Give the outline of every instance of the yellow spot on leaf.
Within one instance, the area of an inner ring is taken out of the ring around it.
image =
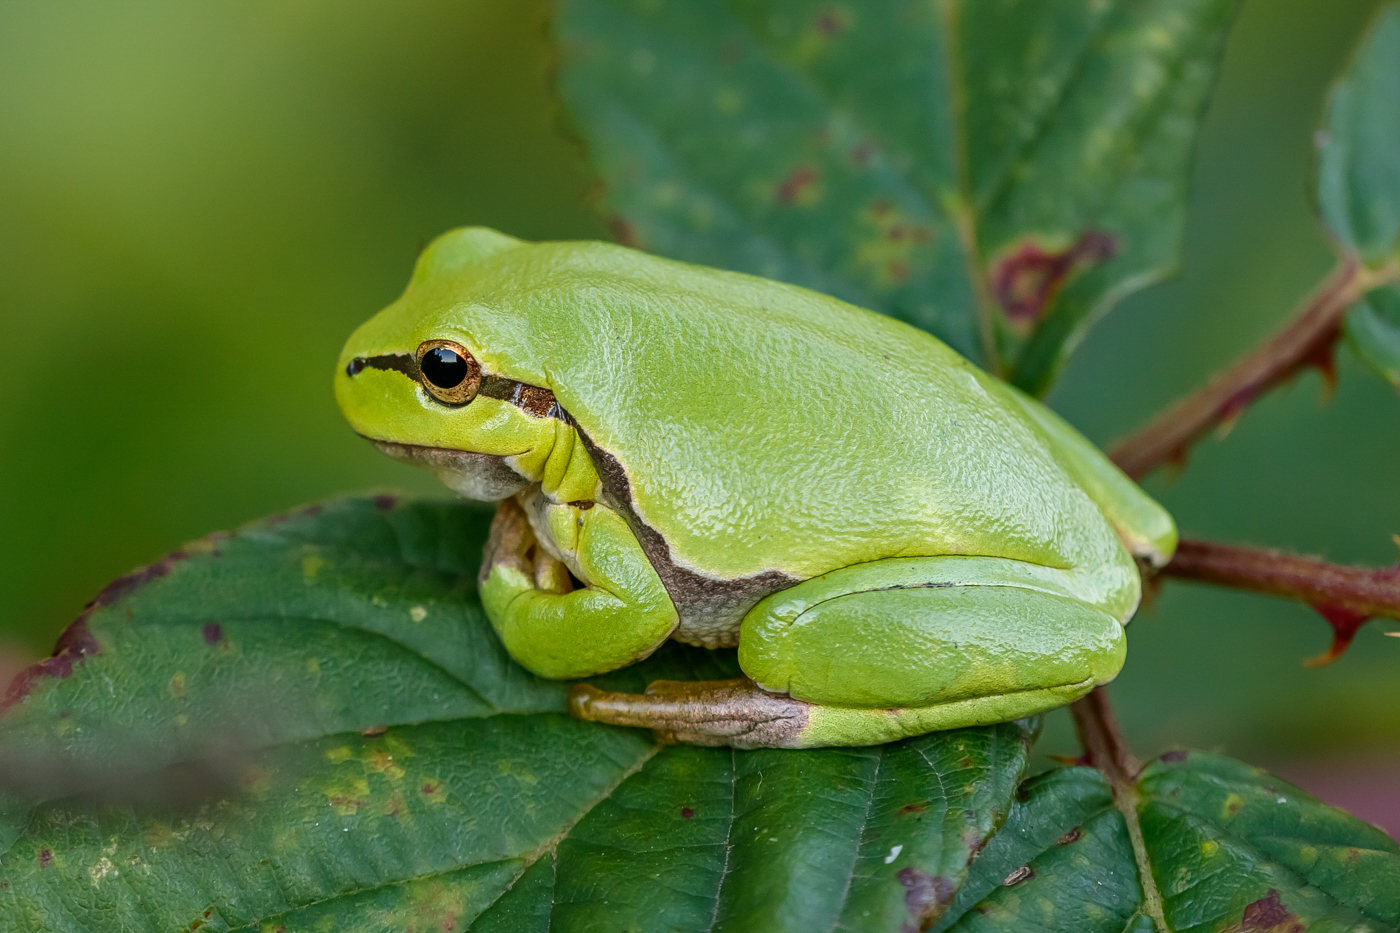
[[[346,745],[327,750],[326,757],[334,763],[341,763],[350,759],[353,754],[352,750]]]
[[[305,581],[309,583],[315,580],[320,572],[326,565],[326,561],[318,554],[313,552],[305,555],[302,560],[302,570]]]
[[[369,801],[370,793],[368,782],[362,778],[356,778],[342,785],[333,786],[326,791],[328,801],[337,814],[343,816],[351,816],[357,814],[360,808]]]
[[[420,796],[430,804],[440,804],[445,802],[446,792],[441,782],[436,779],[429,778],[424,780],[419,789]]]
[[[1238,794],[1232,793],[1225,798],[1221,808],[1221,819],[1231,819],[1237,814],[1243,805],[1243,800]]]
[[[414,605],[409,612],[410,616],[414,622],[422,622],[428,614],[426,608],[420,605]]]
[[[186,676],[184,672],[176,672],[171,678],[168,686],[168,690],[171,696],[178,699],[186,696]]]
[[[405,775],[403,769],[394,763],[392,755],[386,750],[377,748],[368,751],[364,757],[365,764],[372,772],[385,774],[392,780],[399,780]]]
[[[1200,849],[1203,858],[1213,858],[1218,852],[1220,847],[1218,843],[1212,840],[1206,840],[1201,843]]]
[[[306,668],[309,674],[318,675],[320,672],[319,659],[312,657],[307,659],[306,664]]]

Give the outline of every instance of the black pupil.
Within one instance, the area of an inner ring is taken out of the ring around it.
[[[425,378],[436,387],[444,389],[451,389],[461,384],[468,376],[469,368],[465,359],[450,349],[443,347],[437,347],[425,353],[420,363],[421,370]]]

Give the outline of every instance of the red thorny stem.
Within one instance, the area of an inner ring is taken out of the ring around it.
[[[1331,649],[1306,663],[1314,667],[1332,662],[1344,652],[1360,625],[1371,618],[1400,619],[1400,567],[1370,568],[1335,565],[1317,559],[1290,555],[1275,550],[1182,540],[1172,561],[1161,571],[1162,575],[1195,580],[1295,599],[1316,608],[1335,630]]]
[[[1138,481],[1166,462],[1182,462],[1193,444],[1217,426],[1229,426],[1254,400],[1311,365],[1320,369],[1330,385],[1335,379],[1333,352],[1346,310],[1360,297],[1374,288],[1400,279],[1400,263],[1394,259],[1377,269],[1370,269],[1355,258],[1345,258],[1290,322],[1207,384],[1171,406],[1109,451],[1110,458],[1131,477]]]
[[[1228,427],[1254,400],[1311,365],[1320,369],[1329,386],[1336,381],[1333,354],[1347,308],[1368,291],[1400,279],[1400,259],[1394,258],[1378,268],[1369,268],[1354,257],[1345,257],[1287,324],[1201,388],[1182,399],[1109,451],[1110,458],[1132,478],[1140,480],[1166,462],[1183,462],[1192,444],[1216,427]],[[1400,568],[1374,569],[1339,566],[1314,559],[1289,555],[1273,550],[1230,546],[1184,540],[1162,574],[1292,598],[1314,607],[1334,629],[1330,650],[1308,662],[1313,667],[1332,662],[1344,652],[1361,625],[1372,618],[1400,619]]]

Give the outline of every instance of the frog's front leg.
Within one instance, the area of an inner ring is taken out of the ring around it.
[[[482,605],[508,652],[522,665],[545,678],[575,678],[618,668],[645,657],[667,638],[678,622],[677,612],[657,574],[622,517],[602,504],[582,503],[549,506],[545,516],[556,547],[567,551],[583,586],[575,589],[566,566],[548,553],[539,543],[520,504],[508,498],[498,508],[486,549],[479,586]]]
[[[739,661],[749,680],[707,684],[655,683],[646,695],[605,694],[583,685],[571,691],[571,710],[582,718],[656,728],[664,738],[700,744],[795,747],[874,744],[937,730],[1007,721],[1066,704],[1116,675],[1126,654],[1123,627],[1113,615],[1076,596],[1076,574],[999,558],[933,557],[888,559],[835,571],[767,597],[746,615],[741,630]]]

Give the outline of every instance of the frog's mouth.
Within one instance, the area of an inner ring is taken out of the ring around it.
[[[530,481],[512,468],[508,457],[477,452],[393,442],[362,435],[382,452],[398,460],[428,469],[453,490],[464,497],[487,501],[497,501],[513,495],[526,487]]]

